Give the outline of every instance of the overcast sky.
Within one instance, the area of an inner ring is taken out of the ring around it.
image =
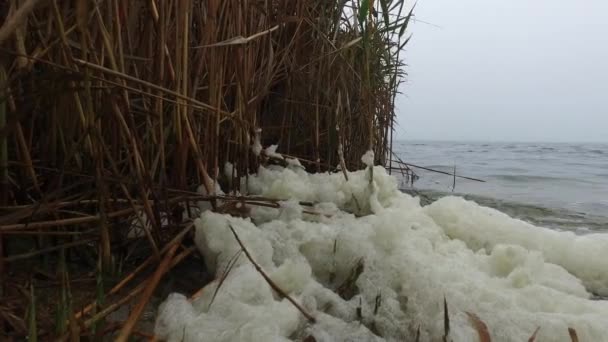
[[[406,52],[409,77],[397,102],[399,126],[396,131],[398,138],[415,139],[518,141],[608,141],[608,0],[419,0],[415,12],[418,21],[411,28],[413,37]]]

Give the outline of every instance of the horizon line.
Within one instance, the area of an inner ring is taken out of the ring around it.
[[[395,138],[394,141],[410,141],[445,142],[471,142],[494,143],[552,143],[556,144],[560,143],[589,144],[608,144],[608,140],[601,141],[599,140],[532,140],[508,140],[498,139],[494,140],[486,139],[462,139],[454,138],[450,139],[444,138],[416,138],[408,137],[406,138]]]

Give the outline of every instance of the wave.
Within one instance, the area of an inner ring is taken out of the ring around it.
[[[528,182],[546,182],[567,181],[573,181],[573,179],[569,178],[549,176],[535,175],[525,175],[503,174],[497,174],[495,175],[489,175],[489,177],[502,180],[513,182],[519,182],[523,183]]]
[[[456,195],[483,206],[492,208],[504,213],[511,217],[525,221],[534,225],[545,227],[560,231],[571,231],[577,234],[585,234],[601,232],[608,232],[608,217],[589,214],[589,213],[576,211],[560,208],[555,208],[545,207],[529,203],[510,201],[487,196],[457,193],[457,194],[440,191],[426,189],[422,190],[406,189],[402,189],[402,191],[411,195],[420,197],[421,201],[425,205],[430,204],[442,198]]]

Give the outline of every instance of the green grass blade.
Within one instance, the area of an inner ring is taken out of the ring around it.
[[[412,7],[410,11],[406,17],[406,19],[403,24],[401,28],[399,33],[399,37],[402,37],[405,32],[407,28],[409,23],[412,16],[417,3],[415,3]]]
[[[359,22],[362,27],[365,27],[364,23],[367,21],[367,17],[369,12],[369,7],[370,3],[369,0],[362,0],[361,2],[361,6],[359,10]]]
[[[33,342],[37,342],[37,332],[36,309],[36,300],[34,292],[34,287],[33,282],[30,285],[30,304],[28,316],[28,341]]]

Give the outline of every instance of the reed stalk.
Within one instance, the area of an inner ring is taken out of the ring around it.
[[[252,146],[258,134],[263,148],[278,143],[278,152],[300,160],[309,172],[327,172],[341,165],[343,172],[361,168],[360,156],[372,148],[379,164],[389,164],[395,115],[394,100],[406,71],[402,51],[407,43],[407,27],[413,13],[403,0],[300,0],[288,1],[222,0],[43,1],[27,0],[0,4],[0,15],[5,16],[0,32],[0,283],[7,283],[5,263],[24,265],[18,272],[47,272],[64,258],[72,280],[79,272],[93,278],[91,296],[81,301],[70,279],[61,282],[64,294],[57,308],[45,308],[42,301],[37,301],[39,337],[47,340],[53,332],[74,339],[89,332],[99,321],[120,305],[110,299],[122,290],[130,291],[123,304],[145,290],[135,282],[150,278],[150,272],[173,259],[167,253],[184,235],[183,210],[191,213],[192,201],[206,199],[219,211],[228,209],[216,204],[216,199],[276,207],[272,199],[250,198],[238,181],[270,161],[253,153]],[[45,326],[47,310],[59,310],[60,332]],[[214,193],[218,184],[227,193],[238,189],[243,198],[221,197]],[[134,246],[143,246],[147,256],[141,260],[132,259]],[[135,224],[144,228],[140,237],[129,234]],[[20,277],[11,277],[13,288],[25,287]],[[223,168],[228,161],[235,166],[231,175],[224,175]],[[28,322],[23,307],[14,315]],[[28,299],[24,293],[10,293],[10,298]],[[192,193],[201,184],[205,189],[205,195]],[[134,329],[134,315],[123,335]],[[151,286],[144,294],[150,298]]]

